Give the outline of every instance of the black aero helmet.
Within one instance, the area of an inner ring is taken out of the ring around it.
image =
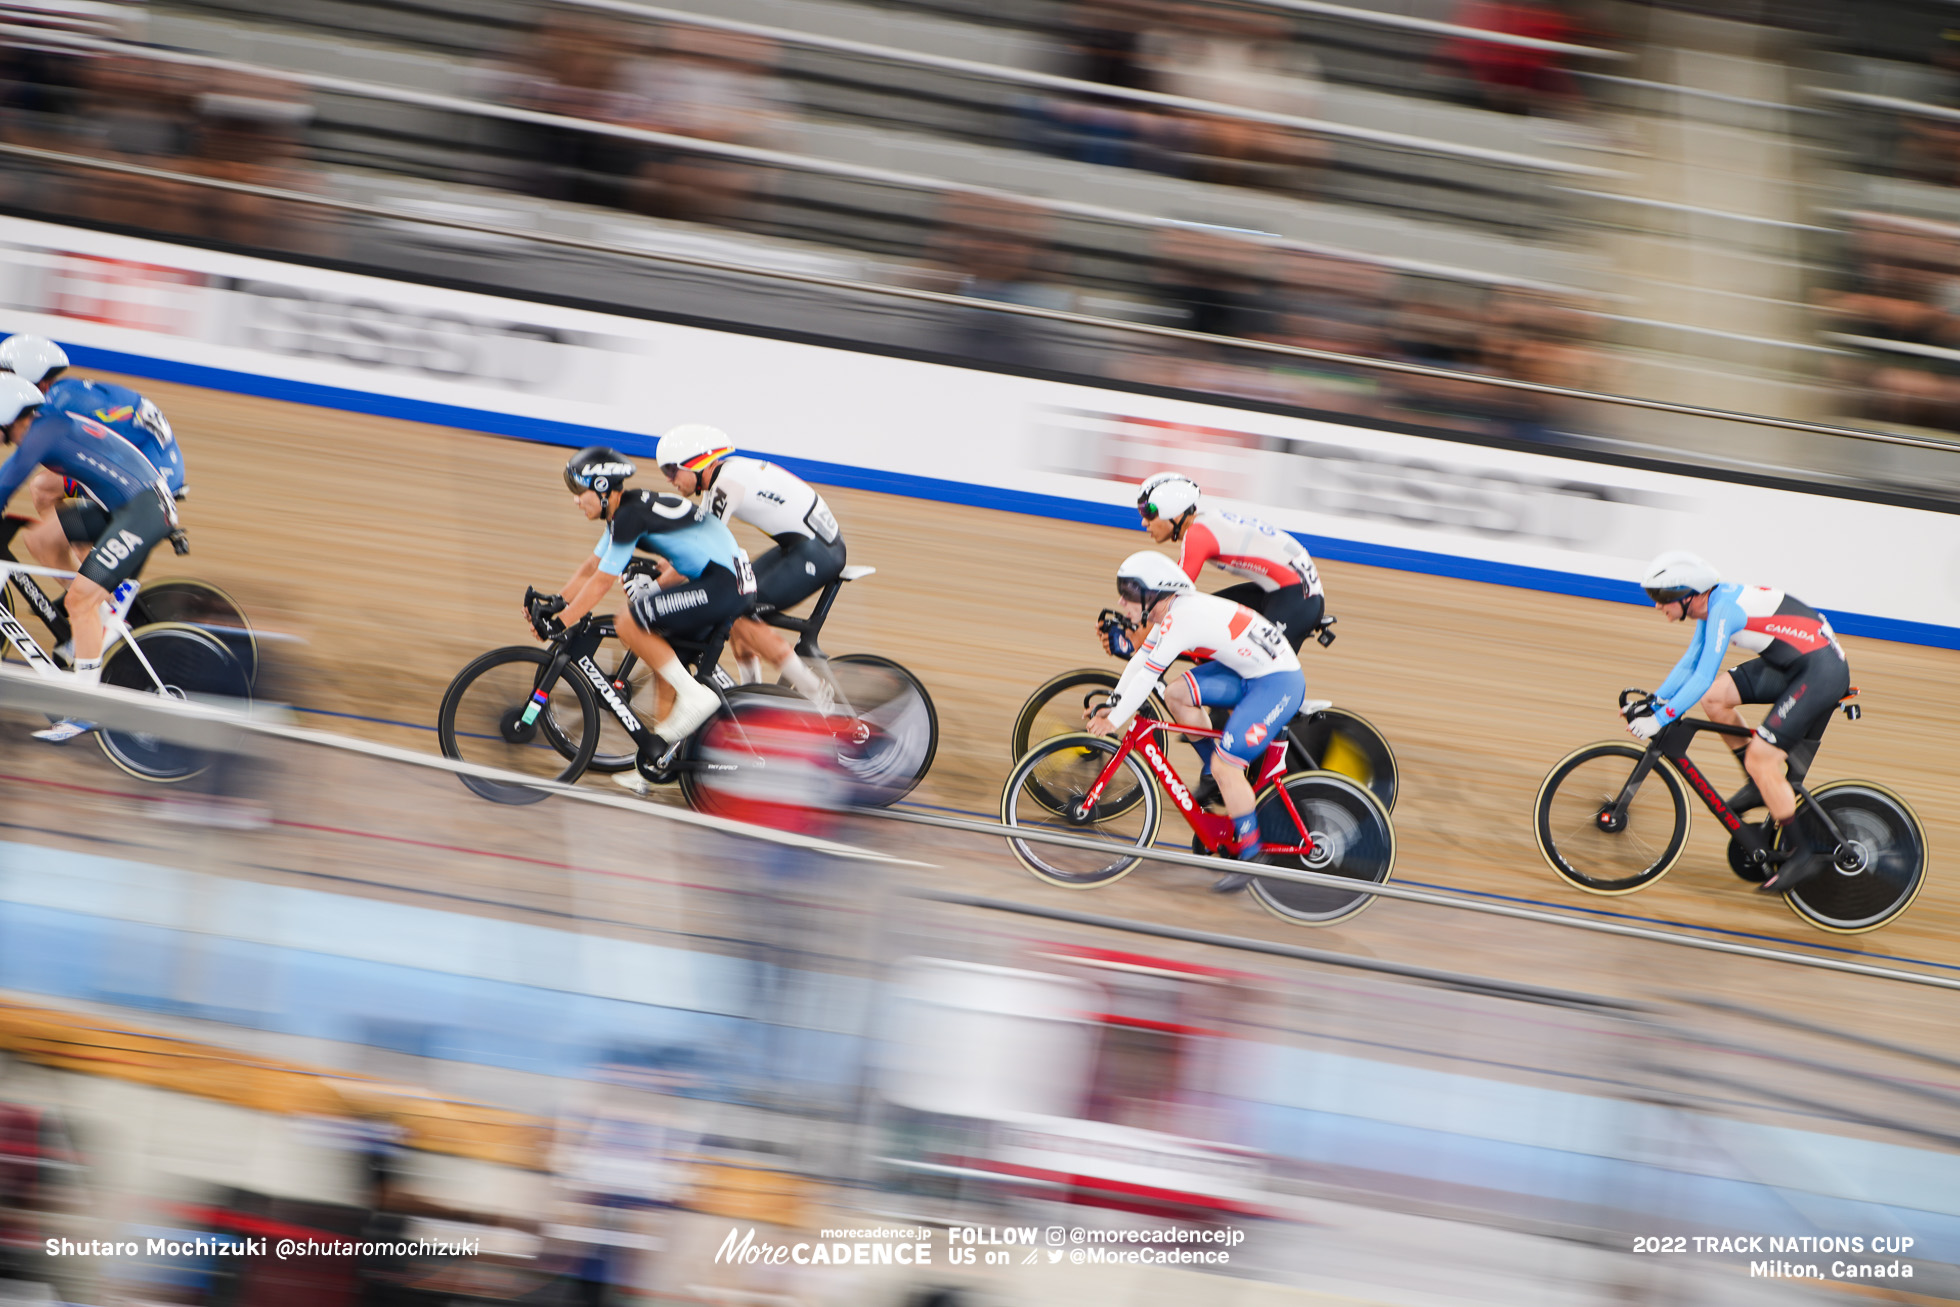
[[[603,499],[613,491],[621,489],[625,481],[635,474],[635,466],[617,451],[607,447],[593,446],[582,449],[570,458],[564,468],[564,480],[569,491],[576,496],[588,489],[597,492]]]

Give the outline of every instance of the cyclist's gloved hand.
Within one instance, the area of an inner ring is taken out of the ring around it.
[[[1643,715],[1633,718],[1628,724],[1627,730],[1635,738],[1644,742],[1652,739],[1662,728],[1663,724],[1658,716],[1649,711]]]
[[[1619,709],[1620,714],[1629,724],[1637,719],[1655,715],[1659,702],[1655,696],[1648,695],[1642,698],[1623,704]]]
[[[551,612],[539,613],[533,625],[542,639],[550,639],[562,634],[566,629],[565,624]]]

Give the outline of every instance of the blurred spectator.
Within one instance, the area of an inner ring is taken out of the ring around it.
[[[952,192],[943,202],[940,231],[928,242],[926,284],[972,298],[1052,309],[1069,309],[1074,297],[1058,272],[1056,256],[1049,243],[1050,214],[1032,204],[999,196]],[[954,321],[945,347],[952,353],[972,360],[1019,366],[1038,366],[1043,362],[1037,323],[1021,316],[963,310]]]
[[[1438,58],[1461,69],[1468,79],[1471,98],[1482,107],[1515,114],[1558,114],[1568,112],[1578,100],[1577,84],[1565,68],[1563,54],[1540,48],[1460,37],[1443,45]],[[1450,19],[1457,25],[1510,36],[1571,44],[1579,33],[1574,23],[1550,0],[1466,0]]]
[[[779,51],[774,43],[760,36],[675,25],[666,29],[662,54],[634,61],[626,70],[621,85],[638,120],[633,125],[712,142],[768,149],[788,146],[787,129],[797,110],[788,84],[772,73]],[[630,198],[634,208],[664,216],[725,223],[743,217],[767,171],[754,164],[712,155],[679,150],[649,153],[636,170]]]
[[[633,27],[605,14],[547,6],[502,78],[505,97],[514,105],[552,115],[610,123],[637,124],[644,114],[622,86],[625,69],[639,44]],[[531,169],[530,188],[549,198],[618,207],[625,202],[628,180],[637,174],[652,152],[644,144],[568,127],[529,128],[519,149]]]
[[[1907,176],[1948,187],[1960,182],[1960,121],[1924,114],[1908,114],[1901,119],[1898,147],[1898,167]],[[1930,56],[1927,88],[1919,94],[1931,106],[1948,109],[1960,109],[1960,28],[1944,29]]]
[[[198,146],[198,121],[194,103],[200,87],[194,71],[184,66],[119,55],[107,55],[89,60],[83,71],[84,95],[76,151],[127,163],[169,171],[182,171]],[[74,178],[79,215],[88,220],[170,234],[195,235],[199,226],[199,202],[183,183],[142,177],[90,172]]]
[[[1829,329],[1867,341],[1861,357],[1839,366],[1837,380],[1852,392],[1854,410],[1884,421],[1960,431],[1960,230],[1935,224],[1895,221],[1869,214],[1860,218],[1852,232],[1848,286],[1818,293],[1816,303]],[[1876,342],[1894,342],[1892,349]]]
[[[1082,163],[1175,172],[1175,157],[1182,134],[1180,119],[1141,102],[1117,97],[1088,96],[1051,99],[1041,102],[1036,114],[1037,147]],[[1154,74],[1141,57],[1145,32],[1160,9],[1148,0],[1084,0],[1075,7],[1070,25],[1064,34],[1065,54],[1059,71],[1064,76],[1130,90],[1161,91]]]
[[[292,86],[264,77],[233,75],[196,98],[199,150],[189,170],[220,180],[289,191],[314,190],[314,177],[305,155],[303,129],[313,110]],[[211,189],[199,192],[202,236],[239,245],[265,246],[290,252],[324,253],[327,228],[320,211],[305,205],[249,194]]]
[[[1171,23],[1146,35],[1143,63],[1150,70],[1154,87],[1166,93],[1261,112],[1311,118],[1319,111],[1320,66],[1301,46],[1290,43],[1288,20],[1278,12],[1183,2],[1170,15]],[[1305,132],[1256,120],[1192,115],[1183,122],[1183,147],[1195,157],[1190,171],[1203,180],[1295,190],[1307,189],[1315,169],[1330,157],[1324,141]]]

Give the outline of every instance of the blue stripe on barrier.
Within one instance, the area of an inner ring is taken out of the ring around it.
[[[610,445],[633,457],[651,459],[657,436],[283,379],[84,346],[64,346],[75,365],[233,393],[463,429],[558,446]],[[909,474],[861,468],[756,451],[809,480],[835,486],[1125,529],[1137,526],[1130,508]],[[1417,573],[1642,606],[1647,599],[1634,584],[1554,570],[1294,532],[1317,557]],[[1832,610],[1829,615],[1839,634],[1960,650],[1960,628]]]

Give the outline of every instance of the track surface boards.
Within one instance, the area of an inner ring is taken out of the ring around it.
[[[1866,718],[1832,725],[1811,779],[1857,776],[1890,785],[1917,806],[1934,854],[1927,889],[1901,921],[1866,937],[1827,937],[1733,878],[1716,822],[1697,806],[1687,855],[1662,882],[1626,899],[1594,899],[1563,886],[1539,858],[1528,811],[1544,772],[1574,746],[1623,735],[1612,705],[1621,686],[1657,684],[1684,647],[1687,631],[1648,609],[1323,561],[1339,641],[1303,652],[1309,692],[1363,713],[1389,735],[1403,766],[1397,880],[1802,946],[1834,956],[1917,961],[1960,978],[1960,786],[1955,777],[1960,652],[1846,639]],[[303,715],[302,723],[435,752],[433,732],[357,718],[430,726],[447,679],[477,652],[529,638],[518,607],[525,585],[559,588],[596,538],[561,489],[559,447],[132,379],[170,415],[190,464],[189,557],[157,553],[148,574],[200,576],[232,591],[261,628],[294,633],[289,697],[304,708],[351,716]],[[1091,619],[1113,597],[1113,568],[1143,534],[854,491],[827,489],[857,563],[879,572],[846,588],[824,637],[830,652],[873,651],[899,659],[928,684],[942,716],[939,760],[915,799],[984,816],[996,807],[1010,719],[1029,690],[1060,669],[1102,662]],[[1379,904],[1347,925],[1316,933],[1269,920],[1245,899],[1209,896],[1206,872],[1150,866],[1096,895],[1037,885],[997,844],[880,828],[879,841],[943,865],[937,882],[978,893],[1225,931],[1602,993],[1635,995],[1703,988],[1749,999],[1751,986],[1781,985],[1813,1015],[1940,1044],[1934,1004],[1951,996],[1394,903]],[[510,849],[534,823],[546,858],[566,834],[565,805],[498,811],[435,776],[397,797],[381,769],[342,767],[342,784],[376,788],[320,799],[352,824],[457,846]],[[8,772],[125,792],[133,787],[91,748],[37,751],[8,740]],[[440,881],[440,849],[399,846],[405,860],[362,858],[362,880]],[[330,833],[277,835],[288,857],[325,865],[350,855]],[[1710,743],[1696,753],[1725,792],[1741,773]],[[754,554],[768,543],[745,527],[737,531]],[[1801,578],[1746,577],[1798,590]],[[770,432],[734,432],[766,450]],[[665,484],[646,466],[637,484]]]

